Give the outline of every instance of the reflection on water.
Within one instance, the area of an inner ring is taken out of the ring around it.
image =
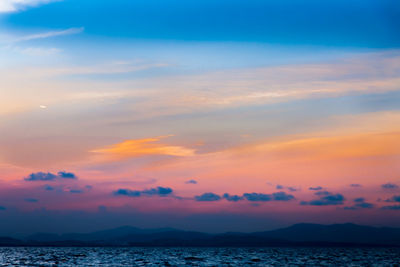
[[[336,266],[340,265],[353,266],[398,266],[400,262],[400,248],[95,248],[49,248],[45,247],[33,248],[18,247],[20,248],[0,248],[0,266],[7,266],[89,266],[183,266],[241,266],[250,264],[254,266],[311,265]]]

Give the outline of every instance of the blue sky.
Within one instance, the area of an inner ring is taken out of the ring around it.
[[[55,2],[42,7],[15,14],[6,15],[2,20],[6,26],[16,30],[55,29],[85,26],[85,34],[95,38],[111,37],[119,40],[130,39],[214,41],[259,42],[274,44],[316,45],[354,47],[382,48],[399,47],[400,41],[398,15],[400,3],[394,0],[354,0],[350,1],[338,0],[319,1],[315,0],[302,1],[296,0],[267,1],[253,0],[246,1],[236,0],[221,0],[217,1],[203,0],[175,0],[165,1],[157,0],[137,1],[118,0],[110,2],[105,0],[95,1],[68,0]]]

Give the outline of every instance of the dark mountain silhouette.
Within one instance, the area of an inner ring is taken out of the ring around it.
[[[0,246],[9,246],[18,245],[22,242],[20,240],[8,237],[0,237]]]
[[[357,225],[348,223],[349,224],[318,225],[320,224],[298,224],[285,228],[270,231],[250,233],[234,233],[212,234],[190,231],[183,231],[170,228],[148,229],[142,229],[129,226],[125,226],[113,229],[88,233],[72,233],[59,235],[46,233],[40,233],[29,236],[25,240],[20,240],[7,237],[0,237],[0,246],[222,246],[340,246],[400,246],[400,228],[389,228],[385,227],[381,228]]]
[[[135,235],[148,235],[158,233],[162,233],[177,230],[170,228],[146,229],[142,229],[130,226],[123,226],[117,228],[89,233],[70,233],[59,235],[55,234],[43,233],[38,233],[27,237],[27,240],[32,241],[50,242],[70,240],[81,241],[86,241],[84,242],[93,241],[109,241],[123,239],[128,236]]]

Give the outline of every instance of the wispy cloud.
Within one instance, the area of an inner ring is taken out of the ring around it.
[[[55,48],[48,48],[36,47],[18,48],[16,46],[15,51],[16,51],[21,53],[25,55],[32,56],[37,56],[41,57],[45,56],[49,56],[57,54],[61,51],[61,49]]]
[[[4,13],[15,12],[22,10],[23,10],[28,7],[33,7],[37,6],[41,4],[46,4],[52,2],[61,1],[59,0],[1,0],[0,3],[0,13]]]
[[[157,137],[155,138],[137,139],[129,140],[103,148],[97,149],[90,151],[90,152],[105,156],[106,158],[113,159],[120,159],[138,157],[143,156],[156,155],[181,156],[192,156],[196,152],[192,149],[180,146],[176,146],[159,143],[156,143],[166,137]]]
[[[69,28],[67,29],[50,31],[38,33],[25,35],[12,38],[8,39],[10,43],[14,43],[27,41],[50,38],[54,37],[70,35],[82,33],[84,31],[84,27],[80,27],[78,28]]]

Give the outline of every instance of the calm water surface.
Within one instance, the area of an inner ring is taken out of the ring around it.
[[[280,266],[284,265],[291,266],[400,266],[400,248],[394,248],[45,248],[23,248],[0,248],[0,266],[161,266],[241,266],[245,265],[260,266]]]

